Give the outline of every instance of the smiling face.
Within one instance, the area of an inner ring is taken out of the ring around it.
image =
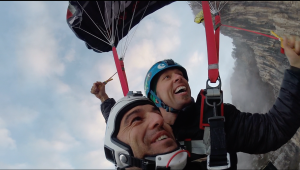
[[[180,70],[175,68],[171,68],[164,71],[159,77],[156,86],[156,92],[158,97],[166,104],[171,107],[175,109],[180,110],[182,109],[192,101],[191,96],[191,91],[189,85],[187,81],[183,76],[183,74]]]
[[[156,155],[172,151],[177,148],[177,144],[173,135],[172,130],[170,126],[164,122],[163,118],[159,110],[155,107],[149,104],[137,106],[128,111],[123,117],[121,121],[120,129],[118,133],[117,138],[123,142],[129,145],[133,151],[134,157],[142,159],[146,156]]]

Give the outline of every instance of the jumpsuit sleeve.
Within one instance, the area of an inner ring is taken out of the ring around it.
[[[225,128],[227,147],[227,151],[242,152],[253,154],[261,154],[276,150],[289,141],[294,135],[300,126],[300,68],[290,67],[292,68],[285,71],[278,97],[270,110],[266,114],[253,113],[245,113],[240,111],[234,106],[230,104],[224,104],[224,113],[226,121],[225,124]]]
[[[106,123],[107,123],[108,118],[110,113],[111,108],[113,107],[116,102],[113,98],[108,98],[110,99],[105,100],[100,106],[101,111]]]

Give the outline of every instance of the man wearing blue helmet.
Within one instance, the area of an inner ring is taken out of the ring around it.
[[[291,38],[288,45],[286,38],[284,41],[285,47],[285,53],[290,63],[291,68],[286,70],[284,76],[278,97],[272,108],[265,114],[253,113],[255,114],[241,112],[234,106],[230,104],[224,104],[224,115],[225,119],[224,128],[226,135],[226,146],[227,150],[230,154],[231,165],[230,169],[236,169],[237,159],[236,152],[243,152],[253,154],[261,154],[276,150],[293,137],[300,125],[300,41]],[[204,131],[199,128],[200,120],[201,96],[200,94],[195,102],[191,96],[191,91],[188,82],[188,77],[186,71],[183,67],[171,60],[163,60],[153,65],[148,72],[146,76],[144,86],[147,98],[149,98],[159,107],[165,122],[171,125],[175,138],[183,144],[190,148],[195,160],[204,157],[207,153],[207,146],[203,140],[205,136]],[[114,103],[113,99],[107,99],[101,106],[104,117],[107,117],[109,113],[105,112],[105,109],[110,110],[109,103]],[[185,142],[190,140],[192,142]]]

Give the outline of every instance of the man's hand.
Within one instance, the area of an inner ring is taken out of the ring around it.
[[[287,57],[291,66],[295,67],[300,68],[300,41],[299,37],[291,36],[289,38],[285,37],[283,39],[283,43],[285,54]]]
[[[91,89],[91,93],[95,95],[96,97],[100,99],[102,103],[109,98],[105,91],[105,84],[107,83],[98,82],[98,81],[94,83]]]

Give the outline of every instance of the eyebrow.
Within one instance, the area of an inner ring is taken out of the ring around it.
[[[161,113],[159,109],[157,107],[153,106],[152,109],[152,111],[159,111],[159,113]]]
[[[136,109],[134,110],[128,114],[125,118],[125,119],[124,123],[127,124],[128,124],[129,119],[131,116],[140,112],[142,112],[142,109]],[[156,107],[154,105],[151,110],[152,112],[157,111],[161,114],[160,110]]]
[[[130,116],[131,117],[133,115],[138,113],[142,111],[142,109],[136,109],[134,110],[128,114],[125,118],[125,122],[123,123],[128,124],[128,120]]]

